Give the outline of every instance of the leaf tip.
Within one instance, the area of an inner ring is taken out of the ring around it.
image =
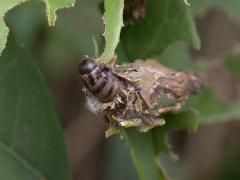
[[[192,46],[197,50],[200,50],[201,48],[201,41],[196,31],[195,32],[195,38],[191,40],[193,41],[191,42]]]
[[[57,19],[57,16],[56,11],[60,9],[69,8],[74,7],[75,3],[75,0],[71,0],[72,2],[73,3],[68,2],[70,3],[66,3],[62,5],[58,5],[57,7],[51,7],[51,5],[47,2],[45,2],[47,7],[46,6],[47,10],[46,8],[47,13],[49,26],[54,26]]]
[[[7,40],[7,38],[9,34],[9,30],[7,26],[4,27],[5,31],[1,34],[0,34],[2,41],[0,43],[0,57],[2,53],[6,46]]]
[[[48,20],[49,27],[50,26],[54,26],[56,21],[57,16],[55,14],[53,17],[49,17]]]
[[[187,1],[189,0],[184,0],[184,1],[187,6],[191,6],[191,4]]]

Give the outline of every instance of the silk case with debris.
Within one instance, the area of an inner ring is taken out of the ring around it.
[[[106,133],[106,137],[119,132],[119,126],[127,128],[130,127],[135,127],[142,132],[146,132],[150,129],[156,126],[162,126],[165,124],[165,120],[161,118],[161,115],[168,112],[175,112],[180,110],[187,100],[189,95],[198,91],[204,86],[204,81],[202,77],[192,72],[182,71],[176,71],[166,67],[151,59],[144,60],[138,60],[131,64],[117,65],[112,66],[106,65],[110,71],[122,81],[126,85],[121,88],[121,92],[110,102],[105,103],[101,102],[86,88],[83,88],[87,98],[86,104],[89,110],[95,113],[105,112],[110,126]]]

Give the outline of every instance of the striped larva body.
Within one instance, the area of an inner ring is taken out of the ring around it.
[[[79,71],[81,75],[81,78],[86,87],[100,102],[107,103],[113,101],[114,98],[121,93],[122,89],[124,89],[126,86],[123,80],[115,74],[114,73],[111,69],[107,68],[106,66],[102,67],[96,62],[96,60],[90,58],[86,58],[84,59],[83,59],[79,67]]]

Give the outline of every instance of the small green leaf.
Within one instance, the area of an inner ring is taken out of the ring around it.
[[[103,19],[104,21],[105,26],[105,30],[104,34],[106,43],[104,51],[101,57],[105,62],[109,62],[113,57],[115,52],[115,50],[119,41],[121,29],[123,26],[123,16],[124,0],[104,0],[104,5],[105,11]]]
[[[200,92],[196,95],[192,96],[189,100],[186,107],[190,107],[195,109],[199,111],[199,123],[211,123],[225,121],[229,120],[238,119],[240,116],[240,99],[238,98],[234,104],[228,105],[227,104],[216,97],[211,90],[207,89],[201,92]]]
[[[15,6],[21,4],[27,0],[1,0],[0,3],[0,55],[6,44],[7,36],[9,31],[4,21],[4,17],[6,12],[10,9],[11,9]],[[56,15],[55,13],[57,9],[65,7],[73,6],[75,0],[41,0],[44,1],[46,3],[47,9],[46,7],[46,12],[48,17],[49,23],[50,25],[54,25],[54,24],[56,20]]]
[[[149,179],[153,180],[158,179],[168,179],[163,169],[161,168],[158,156],[159,156],[159,153],[164,153],[162,152],[169,153],[168,147],[166,144],[164,136],[167,131],[170,130],[184,129],[188,130],[195,131],[197,127],[197,113],[193,110],[188,111],[180,112],[178,113],[168,114],[163,117],[166,121],[166,124],[163,126],[154,128],[147,133],[142,133],[132,128],[125,129],[122,131],[125,139],[129,147],[132,158],[135,166],[139,175],[140,179],[145,180]]]
[[[152,130],[153,135],[153,139],[155,147],[155,152],[158,156],[159,153],[168,153],[169,151],[167,144],[166,144],[164,136],[167,131],[170,130],[181,130],[196,131],[198,124],[198,113],[194,110],[187,110],[189,111],[184,111],[177,113],[172,113],[164,115],[163,119],[164,118],[166,122],[166,123],[164,126],[155,128]]]
[[[13,180],[36,180],[40,179],[63,180],[70,180],[70,171],[63,134],[60,126],[51,100],[45,83],[43,77],[31,56],[28,50],[24,47],[17,47],[13,34],[11,32],[8,39],[7,47],[3,52],[0,58],[0,125],[0,179]]]
[[[167,179],[163,169],[160,166],[159,160],[158,159],[155,153],[154,144],[152,136],[152,133],[141,133],[135,129],[131,128],[126,129],[122,130],[125,140],[126,141],[130,151],[131,156],[140,179],[143,180],[163,180]]]
[[[126,26],[122,31],[121,40],[119,47],[122,49],[118,50],[125,53],[125,57],[129,60],[134,60],[140,58],[149,58],[159,54],[163,52],[166,47],[172,43],[179,40],[183,40],[189,42],[197,48],[201,47],[200,46],[200,42],[196,32],[194,24],[189,11],[189,7],[185,4],[183,0],[178,1],[172,0],[147,0],[146,3],[146,16],[141,20],[135,24]]]

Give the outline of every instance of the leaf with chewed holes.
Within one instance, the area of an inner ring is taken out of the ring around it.
[[[6,43],[9,30],[4,21],[4,17],[6,12],[16,6],[25,2],[25,0],[1,0],[0,3],[0,55],[4,48]],[[56,10],[60,8],[73,6],[75,0],[42,0],[46,5],[46,11],[50,25],[54,25],[56,20]]]
[[[120,38],[120,33],[123,26],[123,16],[124,0],[105,0],[104,2],[104,6],[105,12],[103,18],[105,26],[105,30],[104,35],[106,43],[104,51],[101,57],[105,62],[109,62],[113,57]]]

